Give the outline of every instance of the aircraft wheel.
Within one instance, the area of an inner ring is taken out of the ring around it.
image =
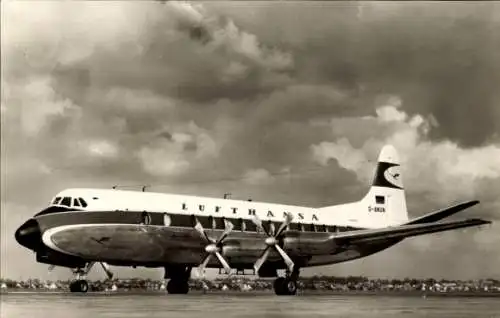
[[[274,290],[276,295],[284,295],[284,286],[285,278],[283,277],[278,277],[274,282]]]
[[[167,290],[169,294],[187,294],[189,291],[189,286],[187,281],[181,281],[172,279],[168,282],[167,286]]]
[[[297,291],[297,282],[294,280],[287,278],[282,286],[283,286],[283,289],[286,295],[295,295]]]
[[[289,278],[280,277],[275,280],[274,284],[274,288],[276,295],[295,295],[297,291],[297,281]]]
[[[71,293],[72,292],[79,292],[86,293],[88,290],[89,286],[87,281],[85,280],[77,280],[73,282],[69,285]]]

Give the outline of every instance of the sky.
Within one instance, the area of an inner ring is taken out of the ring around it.
[[[14,242],[14,230],[27,219],[45,207],[57,192],[70,187],[110,188],[114,185],[152,185],[147,190],[218,197],[231,192],[232,198],[318,207],[359,200],[368,190],[379,151],[384,144],[394,144],[400,155],[410,217],[415,217],[460,202],[477,199],[482,203],[451,218],[483,218],[494,221],[493,225],[411,238],[377,255],[341,264],[304,269],[303,275],[362,275],[370,277],[428,277],[458,279],[498,278],[500,265],[500,50],[500,4],[493,2],[333,2],[193,2],[1,1],[1,276],[18,278],[70,279],[70,271],[58,267],[49,275],[46,265],[37,263],[33,253]],[[141,269],[113,268],[117,276],[162,278],[162,269]],[[96,269],[90,277],[103,278],[104,274]]]

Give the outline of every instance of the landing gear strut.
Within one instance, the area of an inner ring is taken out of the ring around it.
[[[297,280],[299,275],[299,271],[298,269],[294,269],[292,273],[286,273],[288,274],[284,277],[278,277],[275,281],[273,286],[275,291],[276,295],[295,295],[297,291]]]
[[[77,279],[69,284],[70,292],[78,292],[85,293],[89,290],[89,285],[86,279],[87,275],[95,264],[95,262],[90,262],[83,268],[76,268],[73,273]],[[113,274],[106,263],[99,262],[106,274],[108,279],[112,279]]]
[[[189,287],[188,282],[190,277],[191,271],[191,267],[181,266],[173,266],[169,267],[165,267],[165,272],[164,279],[170,278],[170,280],[167,284],[167,290],[169,294],[187,294],[189,291]]]

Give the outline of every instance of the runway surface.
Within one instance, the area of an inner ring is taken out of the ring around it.
[[[169,295],[161,293],[115,294],[95,294],[77,295],[65,293],[1,293],[0,318],[73,318],[104,317],[115,318],[138,317],[169,317],[188,318],[192,317],[217,318],[245,317],[254,318],[331,317],[363,317],[378,318],[403,317],[407,318],[424,317],[460,318],[465,317],[488,318],[500,318],[500,298],[432,297],[425,298],[419,297],[317,295],[305,295],[286,297],[278,297],[271,293],[267,294],[262,293],[210,294]]]

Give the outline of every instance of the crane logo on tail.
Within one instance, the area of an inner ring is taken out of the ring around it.
[[[403,189],[402,176],[400,170],[400,166],[397,164],[385,162],[379,162],[377,168],[373,184],[373,186],[385,187],[390,188]]]
[[[397,165],[395,166],[389,167],[385,170],[384,175],[385,180],[394,186],[399,188],[403,188],[401,175],[400,171],[400,167],[401,166]]]

